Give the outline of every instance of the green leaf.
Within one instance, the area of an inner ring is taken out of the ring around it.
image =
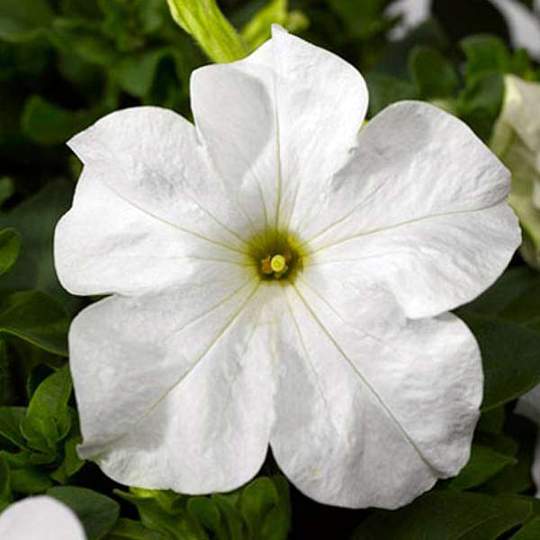
[[[291,511],[288,482],[284,476],[273,476],[271,478],[278,493],[278,503],[266,516],[263,520],[260,532],[261,539],[268,540],[285,540],[288,536],[291,523]]]
[[[452,540],[493,540],[505,532],[522,523],[527,519],[532,509],[532,503],[528,500],[515,497],[494,497],[487,495],[472,493],[461,493],[446,491],[435,491],[421,497],[402,509],[394,511],[377,511],[367,518],[354,533],[352,540],[379,540],[383,539],[402,540],[417,540],[421,538]]]
[[[70,182],[63,180],[49,182],[43,189],[20,204],[11,211],[0,213],[0,227],[12,226],[18,230],[22,237],[23,249],[14,267],[0,279],[0,291],[31,289],[36,289],[50,294],[60,301],[72,313],[76,312],[81,304],[81,299],[69,295],[59,284],[53,264],[53,237],[55,226],[59,219],[70,207],[73,194],[74,185]]]
[[[511,59],[509,51],[503,41],[498,37],[486,35],[477,35],[468,37],[461,41],[460,45],[464,52],[467,60],[466,67],[466,77],[469,79],[484,75],[487,73],[505,73],[509,70]]]
[[[118,520],[120,507],[118,503],[106,496],[86,488],[76,487],[54,487],[48,490],[47,494],[62,502],[71,508],[79,518],[85,530],[88,540],[98,540],[104,538],[106,534],[112,530]]]
[[[78,456],[76,448],[81,442],[81,438],[79,434],[77,434],[66,439],[64,446],[64,458],[59,468],[50,475],[57,482],[62,484],[66,483],[68,479],[79,471],[84,466],[85,462]]]
[[[24,109],[21,122],[22,130],[28,137],[39,144],[46,145],[62,144],[67,142],[73,135],[87,127],[97,119],[104,112],[102,109],[95,111],[91,110],[79,111],[71,111],[51,103],[39,96],[33,95],[27,102]]]
[[[0,39],[16,43],[31,40],[38,36],[42,30],[52,23],[53,13],[47,1],[45,0],[2,0],[0,3]]]
[[[270,38],[272,24],[278,24],[284,27],[291,32],[298,32],[304,29],[310,24],[304,13],[297,11],[288,12],[288,0],[269,0],[266,4],[262,6],[244,26],[241,31],[241,35],[250,52],[257,48]]]
[[[32,398],[28,407],[26,415],[21,424],[21,430],[31,447],[41,451],[55,453],[57,443],[66,437],[72,425],[72,418],[68,407],[68,403],[72,389],[71,377],[67,366],[51,375],[41,383]]]
[[[13,491],[19,493],[26,495],[34,495],[42,493],[53,486],[53,482],[49,477],[46,471],[38,467],[32,466],[29,465],[21,468],[11,469],[11,482]]]
[[[445,486],[451,489],[460,491],[476,487],[481,485],[494,476],[506,467],[517,463],[517,460],[510,456],[506,455],[484,446],[474,444],[472,447],[470,460],[458,476],[449,481]]]
[[[242,58],[247,55],[248,51],[240,36],[221,12],[215,0],[193,0],[189,2],[182,0],[167,0],[173,18],[180,27],[194,38],[209,58],[215,62],[231,62]]]
[[[512,540],[538,540],[540,537],[540,517],[535,517],[521,528],[516,534],[511,537]]]
[[[262,477],[254,480],[242,490],[240,502],[240,509],[248,528],[249,533],[252,537],[260,530],[263,520],[273,507],[277,505],[279,501],[279,494],[274,484],[270,478]]]
[[[378,73],[371,73],[366,80],[368,85],[370,98],[369,109],[369,116],[372,117],[389,105],[398,101],[418,98],[418,92],[414,85],[408,82],[389,75]]]
[[[6,272],[13,266],[19,255],[21,239],[20,234],[15,229],[7,228],[0,231],[0,276]]]
[[[450,97],[455,93],[459,85],[459,78],[457,73],[453,66],[440,52],[433,48],[422,46],[418,46],[413,49],[409,58],[409,69],[411,77],[421,97],[427,99]]]
[[[105,538],[107,540],[168,540],[170,538],[157,531],[153,531],[147,528],[139,522],[132,520],[121,518],[110,532]]]
[[[462,311],[460,315],[471,329],[479,344],[481,351],[485,377],[484,390],[483,410],[488,410],[513,400],[531,389],[540,382],[540,333],[530,330],[512,322],[487,318]]]
[[[11,487],[10,470],[8,465],[4,457],[0,455],[0,511],[11,502],[12,498],[11,491]]]
[[[191,497],[187,503],[187,510],[193,517],[197,521],[207,530],[216,534],[218,539],[226,538],[225,526],[222,521],[218,505],[211,498],[205,497]]]
[[[67,335],[69,323],[65,310],[57,302],[47,295],[38,291],[24,291],[10,294],[0,297],[0,333],[13,335],[47,351],[58,355],[67,356]]]
[[[504,79],[501,73],[487,73],[467,82],[465,89],[461,92],[457,105],[457,110],[458,114],[484,141],[488,141],[491,135],[495,122],[498,117],[502,107],[504,94]]]
[[[22,449],[27,447],[26,446],[25,440],[20,430],[21,423],[26,414],[26,408],[22,407],[0,407],[0,437],[4,438],[17,447]]]

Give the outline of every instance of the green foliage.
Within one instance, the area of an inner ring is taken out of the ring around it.
[[[533,502],[527,498],[513,497],[497,497],[475,493],[457,493],[445,491],[436,491],[421,497],[406,507],[393,512],[383,511],[376,512],[366,519],[353,535],[352,540],[378,540],[389,537],[393,540],[416,540],[420,538],[443,538],[447,540],[492,540],[526,521],[533,513]]]
[[[137,508],[143,525],[150,530],[158,532],[167,540],[283,540],[287,538],[290,525],[289,495],[287,482],[283,476],[259,477],[239,490],[228,494],[214,494],[209,497],[198,496],[190,497],[179,495],[172,492],[145,490],[133,488],[128,492],[116,491],[117,495],[134,504]]]
[[[67,486],[66,487],[58,486],[47,490],[47,495],[51,496],[70,507],[78,517],[83,525],[88,540],[99,540],[104,538],[106,534],[112,530],[118,520],[120,507],[118,503],[110,498],[94,491],[86,488]]]

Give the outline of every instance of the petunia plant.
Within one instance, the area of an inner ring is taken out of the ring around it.
[[[534,100],[528,100],[540,79],[537,63],[523,50],[513,50],[496,8],[477,5],[477,19],[466,0],[433,0],[431,17],[415,28],[397,28],[399,2],[331,0],[135,0],[6,0],[0,7],[0,95],[3,102],[0,131],[0,537],[105,540],[219,540],[483,538],[536,538],[539,528],[536,396],[540,383],[540,281],[530,249],[531,225],[515,198],[526,181],[526,205],[534,210]]]

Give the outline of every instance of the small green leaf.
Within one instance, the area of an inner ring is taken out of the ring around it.
[[[7,228],[0,231],[0,275],[1,275],[8,271],[13,265],[17,259],[20,251],[21,238],[19,233],[15,229]]]
[[[240,509],[246,523],[251,536],[253,536],[260,530],[263,520],[273,507],[277,505],[279,501],[279,494],[274,484],[270,478],[262,477],[254,480],[244,488],[243,487],[240,502]]]
[[[154,531],[147,528],[139,522],[130,519],[120,518],[112,530],[106,535],[105,540],[170,540],[169,537],[157,531]]]
[[[515,399],[540,383],[540,333],[530,330],[512,322],[487,318],[460,311],[460,315],[471,329],[477,340],[481,350],[485,376],[483,410],[488,410],[501,405]]]
[[[222,538],[225,537],[225,530],[221,518],[220,512],[217,505],[211,498],[205,497],[193,497],[188,500],[187,507],[188,512],[206,529],[217,534],[218,538]]]
[[[404,508],[394,511],[376,511],[363,522],[354,533],[352,540],[379,540],[383,539],[400,540],[436,539],[453,540],[493,540],[505,532],[524,522],[531,513],[532,503],[528,500],[515,497],[496,497],[474,493],[461,493],[446,491],[435,491],[422,496]]]
[[[42,30],[51,24],[53,16],[51,8],[46,0],[2,0],[0,3],[0,39],[14,43],[27,41],[33,39],[39,35]]]
[[[445,486],[451,489],[460,491],[469,489],[481,485],[494,476],[507,466],[517,463],[517,460],[510,456],[497,452],[493,449],[476,444],[475,443],[472,447],[470,460],[458,476],[449,481]]]
[[[427,99],[450,97],[455,93],[459,85],[459,78],[457,73],[453,66],[440,52],[435,49],[423,46],[418,46],[413,49],[409,57],[409,69],[411,77],[421,97]]]
[[[484,75],[488,73],[496,72],[501,74],[509,71],[511,59],[509,51],[502,40],[498,37],[486,35],[477,35],[468,37],[461,41],[461,46],[467,59],[466,70],[466,77],[469,79]]]
[[[231,62],[242,58],[247,55],[248,50],[237,32],[221,12],[215,0],[192,0],[188,2],[181,0],[167,0],[173,18],[180,27],[194,38],[209,58],[215,62]]]
[[[25,440],[20,430],[20,425],[26,414],[26,408],[22,407],[0,407],[0,436],[7,440],[17,447],[22,449],[27,447],[26,446]]]
[[[49,181],[42,190],[28,198],[12,210],[0,213],[0,227],[14,227],[22,235],[22,243],[24,247],[14,267],[0,279],[0,291],[6,291],[36,289],[51,295],[62,303],[72,313],[77,311],[81,304],[81,299],[69,295],[59,284],[53,262],[53,237],[55,227],[59,219],[71,206],[74,186],[72,182],[61,180]]]
[[[538,540],[540,537],[540,517],[535,517],[530,521],[523,526],[516,534],[511,537],[512,540]]]
[[[120,507],[118,503],[106,496],[86,488],[74,487],[53,487],[47,491],[47,495],[51,496],[70,507],[78,517],[83,525],[88,540],[99,540],[112,530],[118,520]]]
[[[68,403],[72,389],[71,378],[67,366],[51,375],[41,383],[32,398],[28,407],[26,415],[21,424],[21,430],[31,447],[41,451],[55,453],[57,443],[67,436],[72,424],[72,418],[68,407]]]
[[[418,92],[414,85],[408,82],[386,74],[378,73],[369,74],[366,80],[368,85],[370,98],[369,109],[369,115],[372,117],[389,105],[398,101],[418,98]]]
[[[10,470],[8,465],[4,457],[0,455],[0,511],[12,500],[11,491],[11,487]]]
[[[0,333],[13,335],[47,351],[58,355],[67,356],[67,335],[69,324],[68,318],[62,306],[49,296],[38,291],[23,291],[0,297]]]
[[[21,122],[23,132],[32,140],[44,145],[64,144],[76,133],[87,127],[97,119],[104,110],[100,109],[95,111],[91,110],[75,111],[68,110],[49,102],[39,96],[31,96],[27,102],[24,109]]]
[[[42,493],[54,485],[46,472],[46,471],[38,467],[32,466],[25,466],[25,467],[13,469],[11,471],[11,482],[14,493],[15,492],[27,495],[33,495]]]
[[[68,479],[79,471],[84,466],[85,462],[79,458],[76,448],[81,442],[81,438],[79,434],[77,434],[66,439],[64,446],[64,458],[59,468],[51,474],[51,478],[62,484],[66,483]]]

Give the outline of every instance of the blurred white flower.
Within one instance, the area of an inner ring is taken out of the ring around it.
[[[5,540],[85,540],[86,538],[83,528],[73,511],[52,497],[46,496],[38,496],[24,499],[9,506],[0,514],[0,539]]]
[[[491,144],[493,150],[512,171],[512,185],[510,202],[520,219],[524,233],[524,240],[521,250],[523,256],[530,265],[540,269],[540,118],[536,113],[540,105],[540,83],[528,82],[509,74],[505,79],[505,96],[502,110],[494,128]]]
[[[517,0],[489,0],[501,13],[506,20],[513,46],[527,49],[530,55],[540,60],[540,21],[538,14],[528,9]],[[427,20],[430,16],[432,4],[432,0],[399,0],[391,3],[388,9],[388,14],[403,17],[398,25],[391,30],[390,37],[397,40],[403,38],[408,32]],[[540,11],[540,0],[535,0],[535,10]]]
[[[351,507],[395,507],[405,504],[443,478],[456,474],[467,461],[482,394],[482,373],[479,349],[467,326],[447,311],[476,297],[500,275],[521,240],[517,222],[506,202],[509,172],[461,121],[428,104],[405,102],[391,106],[361,129],[369,100],[363,77],[348,63],[275,27],[272,39],[243,61],[201,68],[192,74],[191,93],[195,126],[169,110],[147,107],[114,112],[69,142],[85,165],[72,208],[57,226],[55,248],[57,270],[64,287],[78,295],[113,294],[79,313],[70,330],[71,365],[84,440],[79,453],[96,461],[107,475],[125,484],[194,494],[235,489],[258,473],[270,445],[281,469],[300,490],[321,502]]]

